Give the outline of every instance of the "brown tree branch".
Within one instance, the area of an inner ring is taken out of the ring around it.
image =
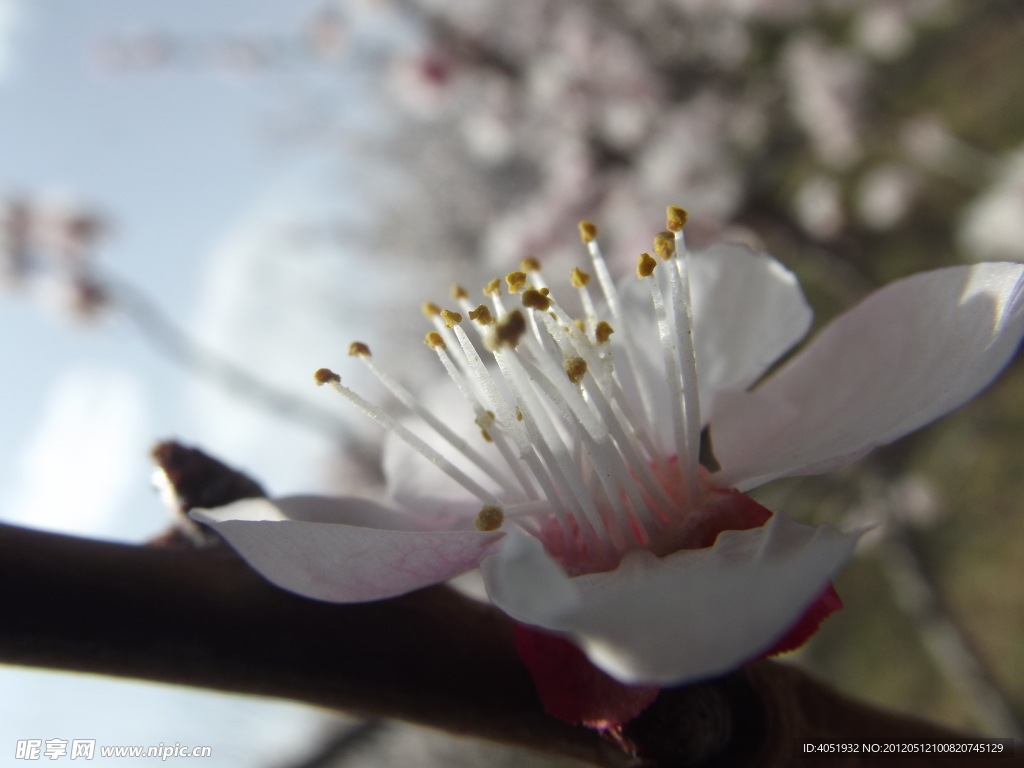
[[[719,680],[664,692],[625,732],[641,759],[586,728],[569,726],[546,714],[513,647],[511,621],[498,611],[439,586],[376,604],[336,605],[307,600],[272,587],[227,548],[190,549],[130,546],[75,538],[0,525],[0,662],[121,676],[290,699],[366,715],[406,719],[450,731],[531,747],[604,766],[651,765],[789,765],[796,739],[829,738],[904,740],[947,739],[956,735],[942,728],[852,703],[800,672],[771,662],[760,662]]]

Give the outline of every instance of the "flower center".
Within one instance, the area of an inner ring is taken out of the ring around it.
[[[649,281],[664,368],[664,380],[651,381],[634,341],[634,333],[599,247],[595,225],[582,221],[579,230],[603,296],[607,319],[601,318],[589,288],[591,276],[579,268],[571,270],[570,283],[577,290],[584,318],[572,320],[546,285],[536,259],[528,258],[504,279],[509,293],[503,295],[500,279],[492,280],[482,291],[491,304],[472,305],[468,292],[458,285],[451,291],[458,310],[427,303],[423,309],[435,328],[425,337],[473,413],[484,444],[473,446],[376,365],[367,346],[356,341],[350,348],[392,394],[474,467],[475,479],[395,419],[342,385],[340,377],[324,368],[316,374],[317,384],[327,383],[477,497],[484,504],[475,524],[483,531],[513,523],[541,540],[549,552],[574,573],[614,569],[625,552],[642,546],[662,555],[683,545],[680,538],[713,488],[699,463],[701,420],[692,332],[688,260],[684,237],[685,210],[669,207],[668,230],[655,237],[654,248],[660,260],[643,253],[637,265],[638,278]],[[674,444],[663,445],[653,404],[653,386],[668,386]],[[485,363],[480,347],[496,366]],[[620,354],[612,352],[612,334]]]

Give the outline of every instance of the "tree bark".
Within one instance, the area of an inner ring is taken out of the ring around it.
[[[288,699],[364,715],[403,719],[453,732],[534,748],[610,768],[626,766],[742,765],[759,766],[845,764],[793,758],[796,741],[818,738],[899,741],[949,739],[958,734],[911,718],[888,714],[848,700],[799,671],[773,662],[758,662],[718,680],[666,691],[614,741],[586,728],[570,726],[546,714],[512,643],[512,622],[499,611],[439,586],[375,604],[334,605],[301,598],[270,585],[226,547],[203,548],[135,546],[95,541],[0,525],[0,662],[127,677]],[[941,765],[964,765],[978,761],[942,760]],[[1024,764],[1017,758],[997,764]]]

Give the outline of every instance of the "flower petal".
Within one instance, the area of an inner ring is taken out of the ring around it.
[[[895,440],[958,407],[986,387],[1013,356],[1024,333],[1024,265],[997,263],[949,268],[915,275],[886,286],[834,321],[804,350],[753,393],[722,393],[712,422],[712,441],[722,471],[715,478],[719,484],[747,489],[784,475],[811,474],[836,468],[855,460],[874,447]]]
[[[684,550],[660,559],[645,551],[630,552],[615,571],[568,578],[538,544],[521,534],[511,534],[497,554],[483,562],[482,568],[492,601],[519,621],[572,634],[594,664],[623,683],[680,684],[724,673],[770,649],[804,613],[850,556],[859,535],[802,525],[777,514],[763,528],[721,532],[713,548]],[[533,581],[528,586],[520,583],[525,571]]]
[[[193,510],[191,516],[218,531],[254,569],[277,586],[304,596],[332,602],[360,602],[388,598],[444,581],[472,569],[491,553],[503,532],[483,533],[475,531],[422,531],[401,527],[410,517],[363,499],[320,499],[301,497],[271,502],[264,499],[249,499],[213,510]],[[367,523],[376,522],[379,514],[381,527],[367,527]]]
[[[693,334],[703,412],[706,422],[712,413],[714,393],[728,389],[744,389],[752,384],[782,355],[806,334],[812,321],[812,312],[794,275],[771,256],[754,252],[741,245],[721,244],[690,256],[691,293],[693,304]],[[622,286],[623,303],[633,329],[634,339],[657,382],[663,376],[659,338],[648,284],[632,278]],[[662,400],[668,393],[659,393]]]

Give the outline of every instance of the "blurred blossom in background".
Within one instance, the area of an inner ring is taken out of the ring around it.
[[[914,272],[976,260],[1024,260],[1024,9],[1004,0],[330,0],[131,3],[126,0],[0,0],[0,343],[6,412],[0,444],[2,521],[103,538],[140,542],[161,532],[168,518],[147,483],[146,446],[170,435],[197,445],[264,482],[272,495],[303,492],[381,493],[379,429],[311,387],[311,371],[337,365],[348,385],[387,407],[394,406],[345,355],[350,340],[368,342],[378,363],[414,390],[429,388],[432,355],[423,345],[422,300],[444,303],[455,278],[472,292],[532,254],[556,284],[581,260],[576,221],[595,220],[614,270],[625,276],[662,224],[666,203],[689,209],[688,241],[697,249],[724,239],[769,251],[799,275],[820,326],[877,286]],[[811,523],[878,524],[837,586],[847,605],[804,650],[787,657],[855,696],[975,731],[1019,736],[1024,709],[1024,468],[1024,366],[1015,360],[989,391],[955,414],[837,474],[779,481],[757,492],[761,502]],[[179,740],[212,745],[217,765],[372,765],[543,764],[545,759],[396,724],[362,723],[298,706],[136,683],[6,668],[0,671],[0,739],[61,736],[88,724],[108,743]]]

